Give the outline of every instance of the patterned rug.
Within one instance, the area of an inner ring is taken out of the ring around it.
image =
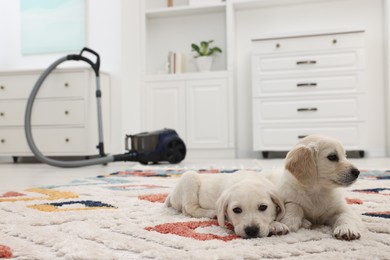
[[[340,241],[333,238],[329,227],[321,226],[309,230],[303,229],[285,236],[273,236],[265,238],[245,239],[238,237],[228,228],[220,228],[215,220],[189,218],[163,206],[163,202],[167,194],[177,182],[184,169],[157,169],[150,166],[140,170],[128,170],[85,179],[76,180],[66,185],[57,186],[37,187],[20,191],[11,191],[0,195],[0,257],[13,257],[17,259],[244,259],[390,259],[390,171],[365,171],[353,186],[345,190],[345,197],[352,208],[361,215],[367,229],[358,241]],[[199,172],[222,172],[228,174],[236,169],[204,169]]]

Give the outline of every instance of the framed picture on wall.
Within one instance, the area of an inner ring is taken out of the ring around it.
[[[20,0],[21,22],[21,51],[23,55],[62,52],[66,52],[77,51],[86,45],[86,11],[85,0]]]

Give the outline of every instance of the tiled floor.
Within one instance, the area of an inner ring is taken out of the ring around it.
[[[44,185],[52,185],[65,184],[73,180],[82,178],[95,176],[128,169],[136,167],[143,167],[138,163],[123,163],[119,162],[109,164],[105,166],[99,165],[80,168],[60,168],[38,163],[29,164],[25,163],[19,163],[15,164],[10,162],[2,162],[0,165],[0,197],[3,192],[12,190],[16,191],[32,187],[36,187]],[[179,165],[161,165],[157,167],[173,167],[193,169],[196,168],[208,168],[212,167],[233,169],[231,168],[269,168],[282,167],[284,160],[280,159],[257,160],[251,159],[212,160],[187,160]],[[390,158],[376,158],[368,159],[350,159],[359,169],[390,169]]]

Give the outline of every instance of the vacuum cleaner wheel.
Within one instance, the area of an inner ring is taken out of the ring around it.
[[[166,150],[166,157],[168,162],[172,164],[178,163],[184,159],[186,154],[186,148],[184,142],[179,138],[174,138],[174,139],[170,141],[167,145]]]

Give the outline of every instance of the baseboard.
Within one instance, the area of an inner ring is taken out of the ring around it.
[[[236,158],[245,158],[258,159],[262,158],[261,153],[257,151],[240,150],[237,150],[236,153]]]
[[[236,155],[234,149],[188,149],[187,152],[186,158],[189,159],[203,159],[207,158],[216,159],[232,159],[236,158]]]

